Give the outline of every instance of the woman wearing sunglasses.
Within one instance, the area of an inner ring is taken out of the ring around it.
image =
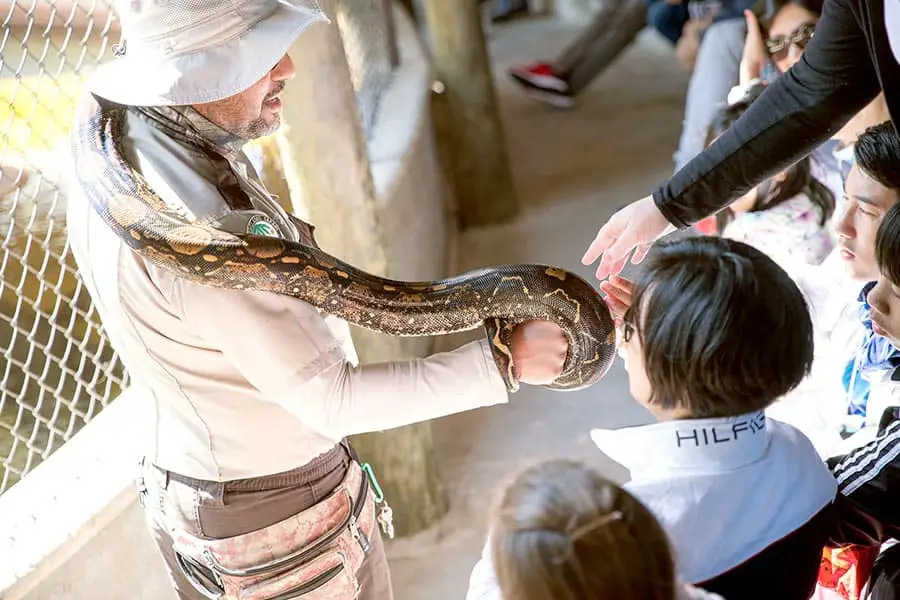
[[[590,264],[602,257],[596,275],[601,279],[621,271],[630,252],[637,247],[634,262],[642,260],[654,240],[676,228],[686,228],[718,211],[774,173],[779,172],[810,152],[832,136],[883,91],[889,113],[894,117],[900,116],[900,0],[825,0],[821,17],[799,60],[767,88],[766,92],[724,135],[648,196],[621,209],[601,229],[583,257],[583,263]]]
[[[750,10],[745,11],[747,31],[740,68],[740,85],[746,88],[758,81],[770,82],[786,71],[799,60],[804,50],[814,34],[816,25],[821,14],[822,0],[794,0],[775,7],[767,7],[768,17],[757,18],[756,14]]]
[[[747,32],[740,64],[739,84],[732,89],[728,96],[728,104],[738,102],[757,83],[770,84],[800,60],[805,49],[815,35],[816,26],[822,12],[822,0],[762,0],[751,10],[744,11]],[[875,100],[861,111],[827,141],[810,153],[811,174],[826,186],[839,201],[843,196],[843,181],[842,170],[850,170],[848,161],[852,156],[852,147],[858,135],[867,128],[890,119],[882,93]]]

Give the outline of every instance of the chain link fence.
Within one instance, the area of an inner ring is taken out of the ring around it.
[[[0,495],[78,431],[128,385],[128,375],[110,345],[69,252],[65,229],[66,200],[62,180],[68,161],[68,135],[77,100],[92,69],[111,56],[111,46],[120,39],[110,0],[0,0],[0,232],[0,413]],[[338,23],[343,37],[365,129],[371,131],[379,102],[397,63],[390,0],[338,0]]]
[[[390,83],[392,74],[399,61],[395,35],[391,0],[338,0],[337,22],[343,39],[353,85],[356,92],[363,128],[367,133],[372,131],[379,101]]]
[[[2,36],[0,43],[0,190],[0,229],[4,233],[0,250],[0,349],[3,359],[0,375],[0,494],[39,463],[90,420],[128,381],[108,342],[72,261],[65,235],[65,200],[60,188],[66,161],[70,119],[85,76],[105,57],[113,18],[105,1],[0,0]]]

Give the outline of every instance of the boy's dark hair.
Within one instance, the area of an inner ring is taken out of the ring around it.
[[[876,236],[876,259],[880,272],[895,285],[900,285],[900,203],[896,203],[887,211],[880,224]]]
[[[749,212],[765,211],[791,199],[802,193],[806,195],[819,211],[819,224],[823,227],[835,211],[835,198],[830,189],[813,176],[811,158],[806,156],[788,168],[784,181],[775,183],[770,179],[761,184],[758,196]],[[709,128],[707,145],[731,127],[762,94],[767,86],[756,84],[748,89],[742,99],[719,110]],[[717,213],[717,227],[720,233],[733,217],[732,210],[726,209]]]
[[[854,154],[855,162],[861,170],[881,185],[889,189],[900,190],[900,139],[891,121],[887,121],[870,127],[860,134],[854,146]]]
[[[810,370],[813,358],[813,329],[806,302],[800,290],[783,269],[764,253],[744,243],[724,238],[701,236],[659,244],[635,285],[631,306],[624,318],[635,330],[640,339],[647,376],[652,388],[651,402],[665,409],[687,408],[694,419],[736,416],[762,409],[798,385]]]

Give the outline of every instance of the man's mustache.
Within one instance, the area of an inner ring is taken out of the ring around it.
[[[265,101],[270,100],[282,92],[286,86],[286,82],[281,82],[276,89],[271,92],[265,97]]]

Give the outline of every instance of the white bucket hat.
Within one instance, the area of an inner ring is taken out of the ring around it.
[[[282,58],[296,39],[313,23],[329,21],[316,0],[114,0],[114,7],[121,24],[123,42],[115,58],[100,66],[88,84],[91,91],[99,96],[121,104],[144,106],[185,105],[217,101],[246,90],[268,73]]]

